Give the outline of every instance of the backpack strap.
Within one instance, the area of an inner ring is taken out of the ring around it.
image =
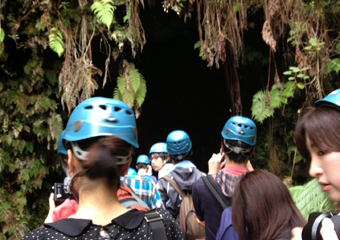
[[[162,214],[158,213],[157,210],[154,209],[150,211],[146,212],[144,218],[147,222],[151,228],[152,232],[152,239],[167,239],[166,233],[165,232],[165,228],[163,222],[163,218]]]
[[[224,209],[225,209],[230,206],[230,200],[226,198],[224,194],[222,192],[220,187],[216,182],[211,175],[205,175],[207,176],[202,176],[202,180],[213,195],[216,198],[223,208]]]
[[[169,177],[167,176],[163,176],[162,178],[169,182],[180,195],[181,195],[182,199],[187,195],[184,192],[179,186],[176,182]]]

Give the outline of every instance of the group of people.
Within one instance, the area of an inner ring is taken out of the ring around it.
[[[74,200],[67,200],[56,208],[50,198],[51,209],[43,227],[29,233],[22,239],[111,239],[182,239],[187,238],[180,226],[182,219],[179,215],[183,198],[182,194],[191,195],[197,224],[205,228],[205,239],[242,240],[277,240],[302,239],[301,232],[306,222],[295,205],[287,188],[277,176],[264,170],[254,170],[248,159],[255,149],[257,132],[255,123],[251,119],[240,116],[235,116],[228,119],[221,132],[221,153],[214,154],[208,162],[209,170],[207,174],[200,171],[191,160],[193,149],[193,145],[188,134],[181,130],[172,131],[167,137],[165,142],[156,143],[150,148],[149,155],[138,156],[136,166],[138,173],[130,168],[134,149],[138,148],[137,131],[134,113],[126,104],[118,100],[99,97],[94,97],[81,102],[72,113],[58,143],[58,151],[62,157],[62,165],[65,171],[64,189],[66,193],[72,193]],[[311,176],[318,178],[323,191],[327,192],[331,200],[340,202],[340,158],[340,107],[340,88],[317,102],[314,106],[297,124],[295,138],[298,150],[311,164],[309,172]],[[338,239],[331,221],[325,218],[321,233],[323,239],[332,240]],[[158,173],[157,178],[153,176],[151,168]],[[174,183],[180,188],[180,193]]]

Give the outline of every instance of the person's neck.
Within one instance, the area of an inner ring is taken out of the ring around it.
[[[137,174],[140,175],[146,175],[147,173],[146,169],[139,169]]]
[[[228,156],[225,156],[225,163],[224,167],[238,166],[239,167],[246,168],[247,161],[241,162],[242,163],[235,162],[229,159]]]
[[[117,196],[117,190],[110,189],[106,187],[102,184],[98,183],[93,185],[94,187],[87,191],[80,191],[79,196],[79,204],[78,209],[75,215],[71,216],[71,218],[75,218],[86,219],[92,220],[93,224],[101,225],[105,225],[111,223],[111,220],[127,212],[129,210],[120,205]]]

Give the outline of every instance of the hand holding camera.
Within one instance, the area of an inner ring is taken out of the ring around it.
[[[324,212],[326,213],[320,212],[314,212],[309,215],[307,225],[303,228],[302,233],[302,240],[338,240],[340,236],[340,215],[336,215],[332,213]]]

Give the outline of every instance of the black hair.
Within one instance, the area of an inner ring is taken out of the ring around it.
[[[238,163],[246,162],[247,161],[249,156],[253,153],[254,146],[252,146],[246,143],[236,140],[229,140],[222,138],[223,150],[223,152],[227,155],[230,160],[235,162]],[[243,149],[249,149],[249,152],[245,153],[235,153],[233,150],[226,146],[227,143],[230,147],[239,147]]]
[[[92,180],[99,179],[105,179],[107,187],[116,190],[120,187],[120,165],[118,164],[119,160],[116,156],[129,156],[131,153],[132,146],[126,142],[114,136],[107,136],[98,138],[79,141],[78,144],[81,148],[88,151],[87,160],[79,160],[82,167],[82,170],[76,174],[73,178],[73,180],[78,177],[85,176]]]
[[[146,169],[149,164],[141,163],[139,163],[135,165],[139,168],[137,169]]]
[[[168,153],[160,152],[154,152],[150,154],[149,153],[149,157],[151,161],[153,155],[157,155],[158,156],[157,158],[159,157],[163,160],[168,160],[170,158]]]
[[[175,163],[176,163],[180,162],[184,160],[189,160],[190,162],[192,155],[192,151],[189,151],[189,152],[181,154],[174,155],[170,155],[170,160],[174,162]]]

